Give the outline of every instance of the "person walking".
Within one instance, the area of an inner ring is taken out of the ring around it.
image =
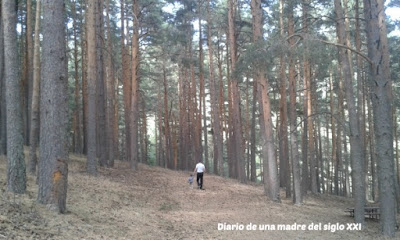
[[[198,189],[204,189],[202,188],[203,186],[203,175],[206,169],[204,164],[203,164],[201,160],[196,164],[196,166],[194,170],[194,175],[196,172],[197,176],[197,181]]]

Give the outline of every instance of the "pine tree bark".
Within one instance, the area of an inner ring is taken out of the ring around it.
[[[115,120],[115,82],[114,75],[113,60],[112,58],[113,52],[111,36],[110,13],[110,0],[106,0],[106,22],[107,52],[106,77],[106,99],[105,104],[106,102],[106,124],[107,134],[106,134],[108,138],[107,142],[108,146],[108,154],[106,164],[107,167],[114,167],[115,150],[115,126],[114,128]]]
[[[27,0],[26,3],[26,60],[27,61],[26,68],[27,66],[26,72],[27,90],[26,88],[27,94],[27,113],[26,118],[27,116],[26,122],[27,126],[25,139],[27,145],[31,144],[30,143],[31,123],[32,103],[33,81],[33,75],[34,69],[33,64],[34,58],[33,54],[34,54],[33,32],[32,19],[32,10],[33,12],[32,4],[32,0]]]
[[[140,104],[141,102],[141,117],[142,121],[141,128],[141,145],[140,143],[141,151],[141,159],[140,159],[142,163],[147,164],[148,162],[148,148],[147,129],[147,124],[146,105],[146,100],[143,95],[141,98]],[[174,144],[176,141],[172,140]],[[176,168],[176,164],[174,168],[175,170]]]
[[[356,108],[353,89],[353,84],[349,59],[347,54],[348,50],[341,48],[339,51],[339,62],[341,63],[341,67],[345,84],[345,93],[349,114],[350,136],[352,167],[352,178],[355,206],[355,222],[358,223],[364,224],[365,187],[364,174],[364,158],[362,140],[360,135],[359,114]],[[343,11],[340,0],[335,0],[335,9],[337,20],[337,33],[339,44],[347,46],[345,35],[345,28]]]
[[[221,131],[220,111],[218,101],[218,93],[216,89],[216,83],[214,75],[213,43],[211,37],[211,19],[210,0],[208,0],[207,3],[207,38],[209,58],[209,66],[210,96],[212,111],[212,115],[213,123],[212,121],[213,131],[213,142],[214,148],[213,146],[214,156],[213,162],[214,170],[214,174],[222,175],[223,171],[222,167],[223,159],[223,143]]]
[[[267,151],[265,156],[264,154],[264,162],[267,162],[267,168],[264,168],[264,177],[264,183],[266,191],[267,196],[273,201],[280,201],[279,190],[279,182],[277,165],[275,157],[275,151],[273,133],[273,125],[271,115],[271,107],[270,100],[268,95],[269,89],[268,80],[265,75],[267,74],[260,68],[255,74],[255,78],[258,83],[261,97],[260,105],[262,106],[263,116],[264,129],[261,133],[264,137],[264,141],[265,147]],[[261,0],[251,0],[251,7],[253,19],[253,40],[256,44],[263,40],[262,35],[262,17]]]
[[[128,57],[130,57],[126,54],[125,37],[125,5],[124,0],[121,0],[121,51],[122,61],[121,65],[122,69],[123,89],[124,103],[124,110],[125,132],[125,159],[130,161],[131,157],[131,151],[130,146],[131,148],[130,139],[130,120],[131,98],[131,81],[128,76],[128,70],[129,68],[127,64],[128,62]]]
[[[226,117],[225,107],[224,102],[225,104],[224,89],[223,76],[222,69],[223,59],[222,61],[219,44],[218,45],[217,53],[218,63],[218,67],[219,87],[219,109],[220,114],[219,116],[221,125],[221,133],[222,155],[221,157],[222,161],[218,162],[218,168],[221,176],[224,176],[224,167],[223,169],[224,162],[223,151],[224,133],[225,131],[225,139],[228,139],[227,134],[227,130],[228,128],[226,122]]]
[[[203,129],[204,143],[204,161],[206,168],[210,169],[209,163],[208,152],[208,136],[206,112],[206,103],[205,90],[204,67],[203,68],[204,62],[203,44],[202,33],[202,28],[201,24],[202,16],[201,8],[202,8],[201,4],[202,0],[198,0],[198,10],[199,18],[198,22],[199,30],[199,68],[200,90],[200,109],[199,113],[200,121],[202,120],[203,122],[202,131]],[[201,124],[200,122],[200,126],[201,128]]]
[[[83,148],[82,150],[83,154],[87,154],[88,150],[88,135],[87,137],[88,131],[88,83],[87,79],[88,73],[88,61],[87,57],[88,53],[87,34],[87,24],[84,25],[84,17],[82,17],[80,21],[80,26],[82,31],[81,34],[81,41],[82,57],[81,61],[82,75],[82,126]],[[84,15],[83,10],[84,7],[81,7],[80,12],[81,17]],[[81,0],[81,6],[83,6],[85,0]]]
[[[240,99],[239,84],[238,79],[234,78],[234,74],[231,75],[232,106],[233,133],[234,141],[234,148],[235,152],[234,157],[237,168],[237,174],[239,181],[243,183],[246,182],[245,165],[244,153],[242,145],[243,138],[242,133],[242,123],[240,107]],[[231,71],[232,74],[235,70],[237,59],[237,45],[236,41],[235,18],[235,13],[236,5],[235,0],[228,0],[228,16],[229,40],[231,63]]]
[[[309,88],[307,88],[308,79],[309,75],[308,73],[309,69],[309,62],[305,54],[303,56],[304,65],[303,82],[303,107],[304,121],[302,139],[302,188],[303,194],[307,194],[307,192],[310,188],[310,180],[309,172],[310,174],[309,165],[309,149],[308,147],[309,143],[308,136],[310,125],[309,127],[309,122],[308,117],[309,119],[308,100],[308,92]],[[308,15],[308,0],[302,0],[302,10],[303,14],[302,18],[303,24],[303,30],[305,34],[308,34],[308,19],[307,21]],[[305,51],[308,51],[307,45]]]
[[[182,70],[181,66],[179,66],[179,74],[178,79],[179,93],[178,98],[179,96],[179,121],[180,125],[179,132],[179,151],[180,169],[185,170],[189,169],[187,156],[187,152],[188,148],[186,144],[188,143],[186,139],[188,135],[188,114],[187,110],[188,105],[187,98],[186,99],[187,94],[185,94],[187,90],[186,85],[186,75]],[[160,127],[160,138],[161,136],[161,125]],[[161,106],[159,111],[161,113]]]
[[[7,151],[7,145],[6,124],[6,85],[4,67],[4,44],[3,31],[2,10],[2,4],[0,4],[0,102],[1,100],[0,109],[0,155],[6,155]]]
[[[233,126],[233,113],[232,92],[231,82],[232,82],[230,75],[230,69],[231,63],[230,65],[229,50],[229,39],[227,38],[225,43],[226,47],[226,69],[227,75],[226,73],[227,83],[227,88],[228,110],[228,117],[226,121],[227,127],[227,133],[228,137],[227,142],[228,142],[227,146],[228,164],[228,176],[231,178],[237,178],[236,165],[236,159],[234,143]],[[227,36],[229,35],[227,32]]]
[[[29,172],[32,174],[36,174],[37,158],[37,153],[36,155],[38,141],[39,137],[39,128],[40,106],[40,40],[39,36],[40,30],[40,13],[41,5],[40,0],[37,0],[36,7],[35,33],[34,42],[34,57],[33,68],[34,68],[32,96],[32,104],[31,111],[32,109],[31,118],[30,148],[29,157]]]
[[[22,120],[21,105],[20,81],[18,77],[17,42],[17,34],[16,30],[17,16],[15,1],[11,0],[2,0],[2,20],[4,29],[4,48],[5,76],[6,97],[7,131],[7,188],[9,192],[20,193],[25,193],[26,189],[26,172],[23,148],[24,141]]]
[[[131,150],[130,163],[132,170],[138,170],[138,152],[139,148],[138,137],[138,122],[139,116],[138,105],[139,96],[138,98],[139,90],[139,78],[138,74],[139,66],[139,26],[139,4],[138,0],[134,0],[133,2],[134,26],[132,40],[132,64],[131,91],[130,126],[130,138]]]
[[[196,82],[195,73],[194,61],[190,61],[189,65],[190,77],[190,84],[188,84],[188,92],[189,92],[188,96],[190,99],[189,109],[190,114],[191,126],[189,129],[190,133],[190,138],[193,144],[191,144],[192,148],[192,160],[190,163],[191,166],[195,165],[198,162],[203,160],[202,155],[202,143],[201,120],[202,120],[201,113],[202,98],[201,92],[199,96],[200,107],[198,109],[197,90],[197,86]],[[194,59],[193,54],[193,42],[192,38],[193,32],[193,28],[191,24],[187,28],[187,37],[188,41],[187,48],[188,59]],[[202,86],[200,86],[200,91],[201,91]]]
[[[97,85],[96,78],[97,74],[97,70],[96,43],[96,20],[95,16],[98,3],[98,0],[88,1],[86,16],[87,52],[87,69],[88,109],[87,132],[87,170],[89,174],[93,175],[97,175],[97,155],[96,150],[97,145],[96,132],[96,93]]]
[[[281,53],[280,60],[280,102],[279,106],[280,112],[280,117],[279,140],[279,152],[280,174],[280,182],[282,187],[286,187],[286,198],[291,197],[291,180],[289,160],[288,153],[289,155],[288,135],[287,128],[288,130],[287,115],[287,111],[286,78],[286,66],[285,57],[283,53]],[[284,0],[280,0],[279,5],[280,13],[280,17],[279,21],[281,30],[280,31],[281,38],[284,38],[285,32],[285,28],[283,18]]]
[[[341,132],[340,131],[339,129],[337,134],[336,132],[336,128],[335,117],[334,112],[335,114],[334,103],[334,98],[333,94],[334,94],[333,88],[334,90],[333,83],[333,74],[331,70],[330,75],[330,102],[331,122],[331,126],[332,154],[332,163],[333,161],[335,167],[334,174],[333,178],[334,178],[335,191],[334,192],[335,195],[338,195],[338,186],[339,182],[338,171],[338,166],[337,149],[336,145],[337,145],[336,135]]]
[[[252,87],[253,85],[252,92],[252,105],[251,116],[250,137],[250,170],[250,181],[255,182],[257,181],[256,166],[256,117],[257,97],[257,82],[253,80]]]
[[[166,74],[165,63],[163,65],[163,84],[164,102],[163,100],[164,106],[163,104],[164,110],[164,129],[165,139],[166,163],[166,167],[171,168],[173,167],[171,163],[172,163],[172,146],[171,137],[170,124],[168,107],[168,103],[167,78]]]
[[[303,203],[302,197],[301,182],[299,159],[298,142],[297,143],[298,135],[297,127],[296,88],[296,82],[295,59],[294,55],[291,51],[289,54],[289,76],[288,74],[289,82],[290,106],[289,110],[290,118],[289,116],[290,124],[290,147],[293,181],[293,202],[298,205]],[[293,4],[289,1],[288,12],[288,35],[290,36],[294,34],[294,29]],[[295,45],[295,41],[292,37],[289,41],[291,47]]]
[[[105,89],[104,59],[103,49],[104,45],[103,38],[104,40],[103,15],[104,8],[103,5],[103,0],[97,0],[96,23],[96,52],[97,62],[96,60],[97,68],[97,87],[96,91],[97,103],[97,120],[96,124],[97,130],[97,157],[99,158],[99,162],[100,166],[106,166],[108,159],[107,153],[109,151],[107,142],[108,142],[107,136],[106,123],[106,109],[105,98],[106,94]]]
[[[393,102],[392,95],[392,85],[390,76],[389,59],[389,49],[387,39],[387,33],[385,19],[384,4],[385,0],[364,0],[364,13],[367,24],[368,55],[372,62],[370,69],[370,85],[373,110],[374,127],[376,150],[377,158],[379,191],[380,203],[381,219],[380,219],[382,231],[385,236],[394,237],[396,229],[396,224],[395,205],[396,203],[394,190],[395,186],[394,181],[393,153],[393,128],[391,115],[392,111],[391,107]]]
[[[364,102],[364,86],[362,73],[363,71],[362,57],[358,54],[356,55],[357,77],[357,110],[359,114],[360,120],[360,131],[361,138],[363,142],[363,148],[364,156],[366,156],[366,151],[367,143],[365,119]],[[359,0],[356,0],[354,10],[355,8],[355,44],[357,52],[361,52],[361,48],[362,44],[361,39],[361,34],[362,30],[361,29],[359,9],[360,9],[359,4]],[[366,186],[368,186],[368,159],[369,158],[365,157],[365,176]],[[348,45],[350,41],[348,31],[349,19],[350,18],[346,17],[346,30],[347,34],[346,34]],[[346,16],[348,16],[347,9],[347,4],[348,0],[344,1],[345,6],[345,10]],[[349,54],[350,59],[351,61],[351,54]],[[365,192],[368,194],[368,191]]]
[[[80,95],[79,72],[78,48],[77,23],[76,20],[77,16],[76,11],[76,2],[72,2],[72,7],[73,29],[74,47],[73,51],[74,61],[74,77],[75,81],[74,98],[74,106],[75,104],[73,119],[73,149],[75,153],[82,154],[82,139],[80,119],[81,108],[80,107]]]
[[[61,213],[66,213],[66,203],[68,179],[68,92],[67,65],[65,36],[65,8],[64,1],[60,0],[45,0],[43,3],[43,25],[42,29],[43,39],[43,53],[41,73],[41,101],[40,150],[39,173],[39,181],[38,202],[54,207]]]

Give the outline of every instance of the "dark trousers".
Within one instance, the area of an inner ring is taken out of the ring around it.
[[[203,183],[203,173],[197,173],[197,184],[200,189],[202,189]]]

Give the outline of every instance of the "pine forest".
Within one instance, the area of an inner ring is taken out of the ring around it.
[[[0,239],[382,239],[399,239],[400,213],[400,112],[400,2],[395,0],[90,0],[0,0]]]

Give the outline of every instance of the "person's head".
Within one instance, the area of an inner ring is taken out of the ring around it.
[[[191,172],[190,176],[192,177],[193,175]]]

